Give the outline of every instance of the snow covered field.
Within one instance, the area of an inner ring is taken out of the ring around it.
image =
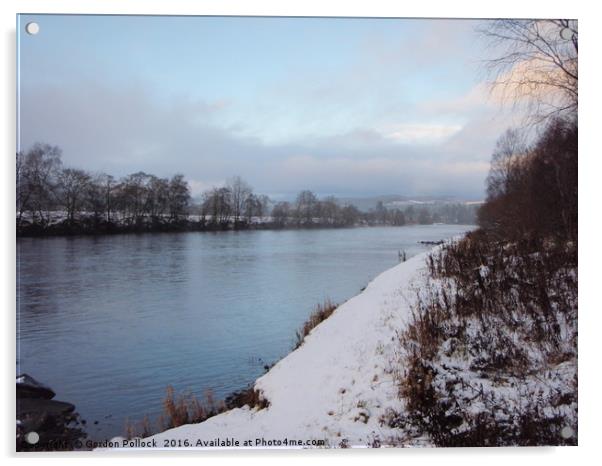
[[[426,279],[425,259],[428,252],[418,255],[386,271],[373,280],[362,293],[342,304],[330,317],[315,328],[306,338],[302,346],[281,360],[267,373],[256,381],[255,387],[270,404],[264,409],[237,408],[213,417],[202,423],[181,426],[144,439],[145,444],[162,448],[221,448],[225,446],[252,447],[312,448],[349,446],[360,447],[397,443],[401,430],[388,427],[382,420],[391,409],[400,410],[402,406],[395,380],[395,369],[399,354],[398,332],[403,329],[410,316],[410,303],[416,296],[415,288]],[[124,439],[114,439],[122,446]],[[128,446],[137,447],[135,441]]]

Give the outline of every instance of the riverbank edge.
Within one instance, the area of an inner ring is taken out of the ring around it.
[[[414,226],[428,226],[441,225],[464,226],[469,224],[453,223],[407,223],[398,225],[385,223],[328,224],[330,223],[298,224],[282,224],[274,222],[254,223],[239,222],[236,226],[232,223],[224,224],[203,223],[188,220],[184,220],[174,224],[168,224],[120,225],[112,223],[96,228],[91,228],[58,224],[45,227],[38,225],[30,225],[23,227],[17,227],[15,231],[16,238],[44,238],[67,237],[92,237],[122,235],[131,235],[173,233],[205,232],[209,233],[226,232],[260,231],[323,230],[383,227],[389,227],[394,228]]]
[[[249,388],[258,392],[267,403],[268,407],[258,408],[241,407],[227,410],[199,423],[182,425],[147,437],[149,447],[118,436],[110,440],[113,447],[140,450],[151,448],[190,449],[256,448],[254,445],[219,445],[220,438],[242,438],[241,432],[258,430],[258,434],[287,439],[295,435],[295,419],[282,413],[290,403],[279,403],[296,384],[286,375],[291,372],[303,375],[306,380],[318,379],[324,372],[307,371],[307,361],[312,361],[311,354],[321,354],[325,348],[333,348],[332,334],[353,336],[345,332],[351,328],[357,331],[358,326],[356,321],[358,301],[362,301],[361,306],[369,305],[370,312],[363,313],[367,320],[379,321],[383,318],[395,320],[398,325],[389,325],[389,330],[393,330],[391,335],[371,334],[384,337],[380,340],[394,340],[394,347],[397,343],[395,336],[409,316],[411,296],[415,291],[416,282],[424,278],[427,257],[440,249],[438,245],[384,271],[371,280],[361,292],[340,305],[331,316],[315,327],[305,339],[303,344],[289,353],[277,362]],[[365,428],[360,427],[362,442],[356,442],[337,433],[334,438],[328,438],[327,447],[352,446],[369,447],[369,438],[373,432],[373,422],[363,422],[362,409],[351,421],[358,426],[358,419]],[[391,406],[381,406],[382,415],[388,409],[402,409],[393,375],[389,374],[386,397]],[[384,315],[384,310],[380,304],[393,295],[403,298],[404,304],[394,309],[401,320]],[[324,428],[299,430],[298,436],[308,435],[315,439],[323,435]],[[304,419],[321,403],[305,403]],[[324,416],[332,417],[331,411],[315,412],[318,425]],[[272,421],[273,416],[281,420],[293,420],[288,426]],[[381,354],[390,362],[394,356],[392,351]],[[386,436],[397,435],[396,431],[386,428]],[[333,379],[339,379],[341,374],[333,369]],[[382,341],[372,342],[377,348]],[[357,437],[357,428],[354,432],[350,437]],[[338,348],[334,349],[343,353],[345,348]],[[316,387],[323,387],[323,383],[317,382]],[[345,423],[337,422],[338,427],[343,427]],[[342,327],[344,332],[338,332],[338,327]],[[198,441],[205,442],[199,447]],[[353,373],[362,376],[359,371]],[[287,445],[293,448],[299,445]],[[330,365],[322,364],[322,368]]]
[[[99,226],[90,227],[83,224],[70,225],[61,223],[43,227],[35,224],[28,225],[16,228],[16,237],[21,238],[39,238],[85,236],[105,236],[129,234],[170,233],[205,232],[245,231],[264,230],[286,230],[309,229],[329,229],[352,228],[362,225],[334,225],[324,224],[302,225],[282,225],[274,222],[258,223],[252,223],[240,222],[235,225],[231,222],[224,224],[205,223],[186,220],[182,220],[176,223],[152,223],[125,225],[114,223],[105,223]]]

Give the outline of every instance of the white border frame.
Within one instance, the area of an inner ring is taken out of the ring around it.
[[[469,0],[405,2],[398,1],[304,0],[279,1],[275,0],[170,0],[79,0],[2,0],[0,4],[2,31],[2,93],[4,105],[0,117],[0,127],[5,155],[1,168],[2,196],[0,256],[2,260],[1,276],[5,355],[3,359],[2,384],[4,409],[0,432],[4,456],[25,458],[26,465],[35,457],[58,463],[84,460],[99,464],[117,457],[126,457],[135,463],[162,464],[168,456],[185,462],[237,460],[257,464],[297,463],[307,460],[323,465],[332,461],[359,464],[371,461],[395,464],[413,463],[442,465],[450,460],[465,465],[486,463],[490,465],[530,462],[564,465],[581,463],[596,458],[601,416],[598,392],[601,387],[600,364],[596,342],[602,323],[597,291],[602,260],[596,238],[600,225],[598,179],[602,171],[601,156],[593,150],[595,129],[599,121],[600,85],[596,86],[600,76],[600,41],[599,26],[593,2],[543,1],[507,0],[500,2],[473,2]],[[401,449],[354,451],[244,451],[116,453],[69,453],[15,454],[12,440],[15,427],[12,417],[15,407],[14,363],[15,353],[15,299],[14,166],[16,106],[15,54],[16,42],[15,27],[17,13],[149,14],[214,15],[425,17],[473,18],[478,17],[537,17],[578,18],[581,32],[581,50],[580,67],[582,71],[580,110],[581,121],[579,174],[580,224],[580,356],[579,402],[581,409],[579,420],[579,447],[546,448],[444,449],[412,450]]]

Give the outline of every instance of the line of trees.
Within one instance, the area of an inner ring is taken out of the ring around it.
[[[120,228],[142,228],[176,224],[187,217],[191,198],[188,184],[182,174],[176,174],[170,179],[139,172],[117,179],[105,173],[93,174],[83,170],[62,166],[60,147],[37,143],[29,151],[16,153],[16,192],[17,232],[27,230],[31,232],[46,230],[50,228],[61,231],[79,232],[86,229],[98,232]]]
[[[240,228],[251,223],[254,218],[261,218],[269,215],[270,209],[270,200],[268,196],[255,194],[251,186],[240,177],[236,176],[228,180],[225,186],[221,187],[215,187],[203,193],[200,208],[201,221],[216,225],[226,226],[233,223],[234,228]]]
[[[280,202],[275,205],[272,211],[272,217],[277,224],[286,225],[304,225],[314,222],[323,224],[344,225],[362,224],[371,226],[382,225],[400,226],[417,224],[424,225],[436,223],[459,224],[475,224],[477,205],[455,204],[448,203],[417,206],[408,206],[404,209],[396,207],[386,207],[382,201],[378,202],[375,208],[367,212],[359,211],[354,205],[342,205],[335,197],[327,197],[319,201],[311,191],[302,191],[294,203],[286,202]]]
[[[379,201],[374,209],[367,216],[368,223],[373,224],[388,224],[395,225],[418,224],[424,225],[436,223],[457,224],[471,225],[475,223],[478,204],[444,203],[438,203],[411,205],[402,210],[396,207],[391,208],[387,208],[382,201]]]
[[[294,226],[298,227],[309,226],[316,224],[322,225],[339,226],[353,226],[363,221],[362,214],[355,206],[351,205],[341,206],[335,197],[331,196],[326,197],[320,200],[312,191],[304,190],[299,193],[294,202],[283,201],[275,204],[272,210],[272,218],[275,224],[281,226]]]
[[[265,221],[275,228],[346,227],[350,227],[359,224],[390,224],[401,225],[405,224],[405,220],[395,223],[393,217],[383,218],[381,222],[375,221],[375,216],[370,213],[362,213],[354,205],[343,205],[333,196],[328,196],[322,199],[310,190],[302,190],[293,202],[283,201],[273,203],[268,196],[255,194],[250,186],[239,177],[234,177],[228,181],[224,187],[217,187],[205,192],[202,197],[202,202],[200,210],[201,220],[209,225],[227,227],[232,224],[236,228],[247,226],[257,217],[268,217]]]
[[[547,125],[539,138],[531,146],[524,143],[519,131],[509,129],[499,140],[493,155],[487,188],[487,200],[478,213],[479,226],[502,239],[517,240],[554,237],[564,240],[577,241],[578,208],[578,133],[576,119],[553,118]]]
[[[63,166],[60,147],[37,143],[27,152],[16,153],[16,199],[17,233],[21,235],[100,233],[138,231],[196,230],[215,230],[257,228],[351,227],[357,225],[393,225],[445,223],[472,224],[475,219],[475,207],[461,204],[438,204],[407,207],[403,210],[397,207],[387,207],[381,201],[370,212],[362,212],[354,205],[344,204],[332,196],[320,198],[310,190],[302,190],[293,201],[273,202],[268,196],[255,193],[250,185],[239,176],[228,179],[224,186],[211,188],[203,193],[199,203],[193,203],[188,184],[183,175],[177,174],[170,178],[163,178],[143,172],[134,173],[118,179],[106,173],[95,174],[79,169]]]

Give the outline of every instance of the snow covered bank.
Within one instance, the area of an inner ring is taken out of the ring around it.
[[[307,336],[302,346],[277,363],[269,372],[257,380],[255,386],[270,403],[269,407],[259,410],[246,407],[234,409],[211,418],[199,424],[191,424],[168,430],[144,440],[159,447],[181,448],[234,446],[328,447],[386,445],[401,434],[399,429],[392,429],[380,420],[390,409],[402,409],[394,374],[399,347],[398,334],[410,317],[410,304],[415,297],[415,287],[426,280],[425,258],[428,253],[422,253],[386,271],[373,280],[362,293],[347,301]]]

